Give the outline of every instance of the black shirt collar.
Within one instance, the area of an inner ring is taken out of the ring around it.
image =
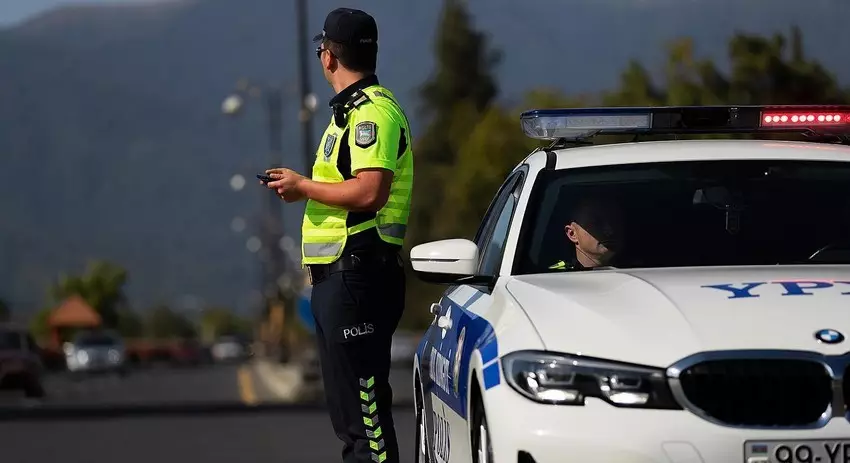
[[[330,108],[336,105],[343,105],[358,91],[374,85],[379,85],[378,77],[373,74],[362,79],[352,84],[344,89],[332,98],[329,103]]]
[[[579,259],[575,258],[575,257],[567,261],[568,268],[575,270],[587,269],[577,260]]]

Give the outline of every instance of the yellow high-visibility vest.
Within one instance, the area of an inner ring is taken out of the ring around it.
[[[412,142],[409,124],[406,116],[389,90],[379,85],[371,85],[354,93],[345,106],[345,122],[341,128],[332,117],[319,145],[312,171],[312,180],[320,182],[336,183],[345,181],[345,175],[339,171],[337,162],[341,144],[346,143],[351,153],[351,177],[357,170],[369,168],[384,168],[394,172],[389,199],[386,205],[376,213],[375,218],[359,224],[347,225],[348,211],[308,199],[302,226],[302,261],[304,265],[333,263],[342,255],[348,236],[376,227],[378,234],[383,241],[397,245],[403,245],[410,210],[413,182],[413,163]]]

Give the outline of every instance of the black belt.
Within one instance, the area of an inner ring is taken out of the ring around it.
[[[361,268],[376,267],[387,265],[396,265],[402,268],[403,264],[402,258],[397,252],[389,251],[374,252],[343,255],[337,260],[329,264],[315,264],[307,265],[308,272],[311,280],[311,284],[316,284],[334,273]]]

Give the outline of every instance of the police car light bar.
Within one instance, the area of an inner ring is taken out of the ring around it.
[[[524,112],[521,116],[522,131],[529,137],[542,140],[579,140],[599,134],[672,134],[728,133],[791,132],[845,136],[850,135],[850,106],[683,106],[679,107],[620,107],[535,110]]]

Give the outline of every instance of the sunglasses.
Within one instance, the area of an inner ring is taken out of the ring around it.
[[[322,59],[321,58],[322,53],[326,51],[332,55],[334,54],[327,48],[325,48],[320,45],[320,46],[317,47],[315,51],[318,59]]]

